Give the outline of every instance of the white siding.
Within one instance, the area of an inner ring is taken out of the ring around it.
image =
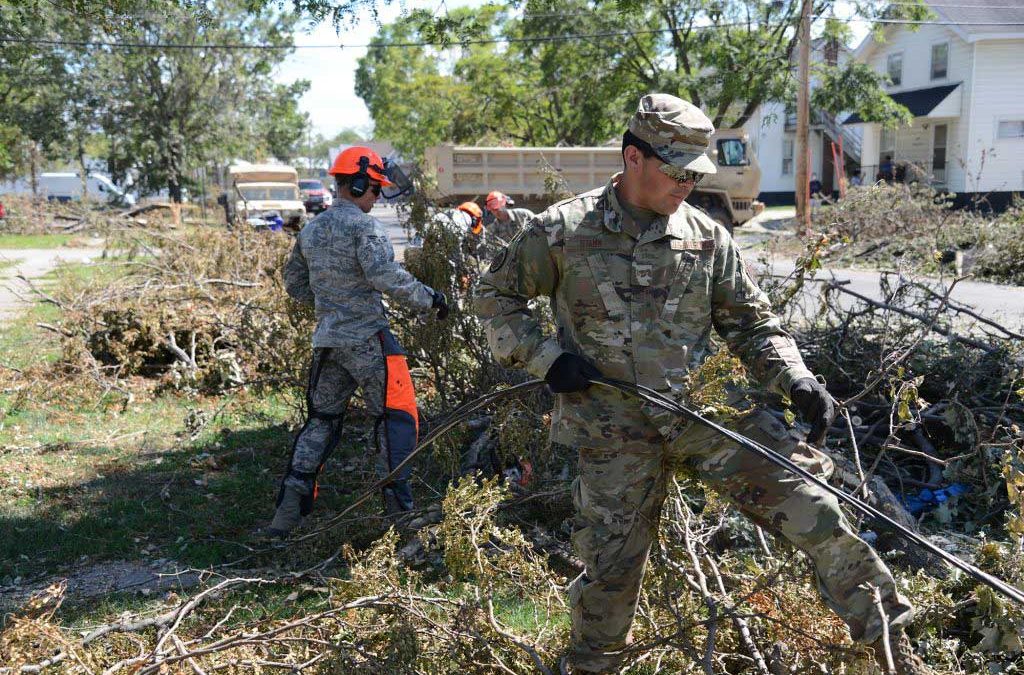
[[[760,106],[757,114],[750,119],[745,127],[762,172],[760,191],[765,192],[793,192],[795,187],[795,178],[796,156],[794,147],[793,170],[788,174],[782,174],[783,146],[784,140],[794,140],[794,132],[785,130],[785,108],[782,103],[770,102]],[[809,141],[811,148],[810,173],[817,173],[820,179],[822,175],[822,131],[810,130]]]
[[[747,123],[747,131],[757,157],[762,173],[761,192],[780,192],[793,190],[793,175],[782,175],[783,142],[786,135],[784,130],[785,118],[785,105],[773,102],[761,105],[758,114]]]
[[[964,189],[968,191],[1024,191],[1024,139],[996,139],[998,120],[1024,119],[1024,70],[1021,66],[1021,55],[1024,51],[1024,39],[975,43],[975,59],[974,79],[970,101],[970,126],[963,141],[968,150],[966,160],[967,177]]]
[[[880,149],[880,139],[881,125],[877,124],[865,124],[863,127],[861,153],[861,164],[862,178],[865,184],[874,182],[878,169]]]
[[[938,86],[965,81],[970,75],[970,47],[946,26],[925,25],[914,31],[895,29],[888,31],[886,42],[876,45],[867,62],[877,72],[886,73],[888,55],[899,52],[903,52],[903,73],[901,85],[887,88],[890,93]],[[931,53],[932,45],[948,41],[949,45],[947,77],[935,80],[931,79]]]

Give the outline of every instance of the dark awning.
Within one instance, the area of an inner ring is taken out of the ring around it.
[[[894,101],[906,107],[913,117],[922,117],[928,115],[960,85],[960,83],[901,92],[889,95]],[[854,113],[842,123],[851,124],[864,123],[858,114]]]

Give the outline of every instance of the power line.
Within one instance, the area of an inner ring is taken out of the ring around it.
[[[948,4],[929,2],[919,3],[898,1],[896,2],[887,2],[888,5],[927,7],[955,8],[970,9],[1024,9],[1024,4],[1008,5],[970,4],[956,4],[952,3]]]
[[[600,32],[585,34],[568,34],[549,36],[478,38],[466,40],[393,42],[344,44],[281,45],[277,44],[214,43],[189,44],[106,41],[84,41],[13,37],[7,36],[0,37],[0,43],[7,43],[69,47],[104,47],[120,49],[209,50],[261,50],[274,51],[308,49],[412,48],[421,47],[433,47],[450,48],[468,45],[558,42],[564,41],[640,35],[671,33],[679,29],[663,28]],[[1024,22],[965,22],[924,20],[849,18],[819,15],[813,19],[828,19],[850,23],[857,22],[896,25],[979,26],[1024,26]],[[725,24],[694,26],[690,30],[706,30],[750,26],[749,22],[736,22]]]
[[[926,2],[922,3],[899,1],[885,3],[887,5],[928,8],[934,7],[943,8],[968,9],[995,9],[1018,10],[1024,11],[1024,3],[1015,5],[989,5],[941,3]],[[522,19],[533,18],[550,18],[580,16],[594,16],[598,12],[590,11],[582,11],[578,11],[525,13],[517,16]],[[630,14],[627,10],[606,9],[601,11],[613,14]],[[1006,25],[1000,21],[1000,25]]]

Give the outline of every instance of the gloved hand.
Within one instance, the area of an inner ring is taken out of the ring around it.
[[[825,439],[827,431],[836,417],[836,412],[832,398],[822,384],[813,378],[805,377],[795,382],[791,387],[790,398],[794,406],[800,413],[804,421],[812,426],[808,438],[809,443],[816,446],[821,444]]]
[[[437,320],[444,320],[448,317],[450,310],[445,293],[435,290],[433,292],[433,297],[432,308],[437,309]]]
[[[590,379],[601,377],[601,372],[587,360],[576,354],[569,352],[564,352],[551,365],[544,378],[549,388],[552,393],[568,393],[584,391],[591,385]]]

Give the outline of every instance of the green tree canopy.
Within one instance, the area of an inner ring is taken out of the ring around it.
[[[594,145],[615,137],[639,95],[653,91],[673,92],[704,108],[717,127],[741,128],[763,103],[795,99],[795,48],[800,4],[798,0],[650,0],[530,0],[455,12],[440,20],[418,12],[383,28],[360,63],[356,89],[371,111],[378,133],[409,153],[440,142],[504,142],[527,145]],[[896,123],[906,120],[906,112],[885,94],[883,77],[861,64],[827,58],[815,66],[815,78],[822,85],[814,103],[825,112],[857,111],[867,120]],[[837,15],[854,13],[868,19],[903,17],[918,19],[926,16],[923,4],[845,3],[817,0],[812,8],[816,17],[833,17],[815,24],[822,43],[836,47],[850,41],[849,25]],[[398,43],[456,45],[452,50],[429,46],[392,46]]]
[[[273,69],[288,55],[297,15],[273,7],[255,8],[245,0],[213,0],[199,4],[184,0],[110,0],[89,5],[81,21],[77,0],[49,3],[0,0],[0,33],[27,42],[0,42],[0,137],[6,141],[0,153],[0,174],[25,170],[26,148],[55,157],[77,160],[84,167],[85,149],[103,151],[112,175],[119,181],[134,173],[144,190],[168,189],[172,198],[180,199],[182,188],[196,169],[225,163],[233,158],[290,160],[298,155],[309,119],[298,109],[298,100],[309,87],[305,80],[283,85],[273,81]],[[225,45],[273,45],[275,49],[221,48]]]
[[[632,45],[604,40],[551,41],[566,31],[564,23],[537,18],[517,19],[505,7],[493,6],[453,12],[450,18],[454,37],[503,37],[511,41],[485,44],[466,44],[453,52],[427,47],[389,48],[385,44],[422,42],[439,39],[431,19],[418,13],[383,27],[358,68],[356,90],[371,110],[377,136],[391,140],[401,151],[416,155],[428,146],[446,141],[465,142],[505,142],[524,145],[585,145],[605,143],[617,132],[622,118],[640,90],[623,63]],[[607,11],[588,11],[583,3],[571,5],[580,13],[573,30],[597,33],[607,30],[620,20]]]

